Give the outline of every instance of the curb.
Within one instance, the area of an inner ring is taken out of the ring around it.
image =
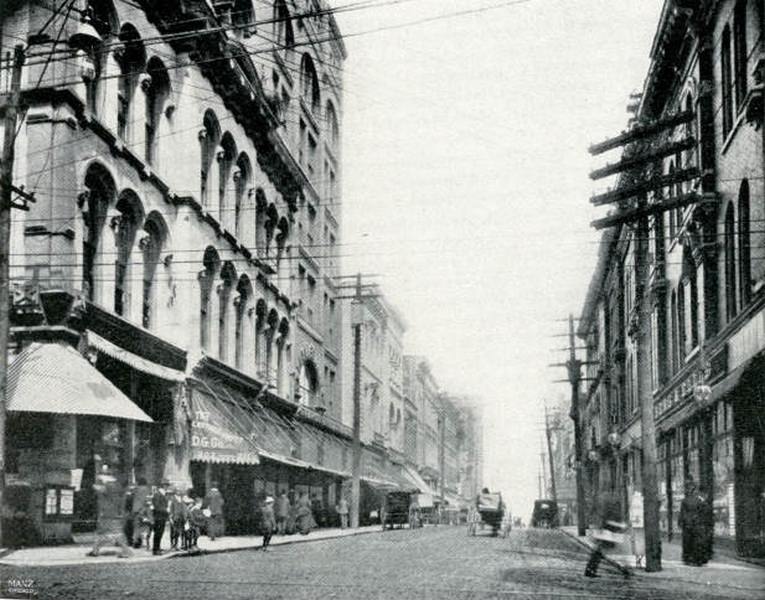
[[[604,554],[602,561],[607,563],[617,569],[626,576],[634,576],[635,572],[630,568]],[[578,536],[571,533],[563,529],[559,529],[563,534],[577,543],[591,551],[594,548],[588,542]]]
[[[63,568],[86,565],[125,564],[134,564],[181,558],[200,557],[198,556],[257,550],[261,549],[261,544],[253,544],[244,546],[199,549],[199,552],[191,553],[184,551],[166,551],[160,556],[142,556],[131,559],[121,559],[116,556],[108,555],[110,560],[96,562],[91,560],[63,560],[59,563],[44,560],[24,562],[7,561],[3,559],[14,552],[14,549],[0,549],[0,566],[21,568],[42,567],[50,567],[54,566]],[[291,536],[271,546],[285,546],[304,543],[338,539],[380,532],[380,529],[359,529],[342,535],[318,536],[310,537],[310,535],[296,537]],[[86,550],[88,546],[84,546],[82,550]]]
[[[358,530],[347,534],[322,537],[310,537],[310,534],[299,537],[294,537],[296,534],[276,544],[272,543],[269,547],[287,546],[297,544],[353,537],[361,535],[381,532],[383,530]],[[260,544],[229,548],[224,548],[202,549],[199,552],[191,554],[187,552],[177,552],[173,554],[169,554],[164,558],[173,559],[217,554],[230,553],[242,551],[260,550],[262,546]]]

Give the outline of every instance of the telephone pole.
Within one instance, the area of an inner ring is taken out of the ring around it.
[[[11,209],[15,207],[12,194],[16,190],[23,197],[29,197],[13,186],[13,177],[15,154],[15,141],[20,98],[21,71],[24,61],[23,47],[19,45],[14,48],[12,66],[6,63],[5,68],[12,67],[10,96],[4,107],[3,142],[2,162],[0,166],[0,507],[4,506],[5,482],[5,448],[6,424],[8,347],[10,324],[9,304],[10,294],[10,266],[9,262],[10,248]],[[0,546],[3,539],[2,519],[0,519]],[[0,28],[0,42],[2,32]]]
[[[557,503],[557,497],[554,462],[553,458],[551,438],[551,430],[550,426],[547,405],[545,402],[545,427],[549,462],[551,489],[552,500]]]
[[[576,356],[574,318],[571,313],[568,318],[569,330],[568,334],[569,340],[569,359],[566,364],[568,373],[568,377],[571,388],[571,398],[570,417],[573,421],[574,427],[575,449],[575,469],[577,504],[577,535],[583,538],[586,534],[586,511],[583,474],[583,444],[581,428],[579,405],[579,394],[581,375],[581,363]]]
[[[618,173],[620,177],[615,190],[592,197],[591,204],[602,205],[618,202],[620,207],[615,213],[591,223],[597,229],[626,226],[633,229],[635,265],[635,305],[634,320],[629,333],[635,339],[637,366],[636,380],[640,410],[642,446],[642,478],[644,514],[646,572],[661,571],[661,541],[659,525],[659,503],[657,479],[657,455],[650,357],[651,353],[651,298],[649,264],[649,217],[662,218],[665,211],[683,208],[703,200],[704,196],[678,191],[671,197],[662,199],[660,191],[670,184],[684,182],[699,176],[698,169],[687,169],[670,175],[673,181],[667,182],[667,176],[655,176],[656,171],[661,172],[661,161],[679,151],[695,147],[697,141],[689,134],[679,141],[664,141],[659,134],[672,131],[679,125],[691,122],[695,119],[694,111],[684,111],[651,120],[645,119],[630,130],[602,143],[591,146],[588,151],[594,156],[625,145],[632,150],[626,158],[589,173],[593,181]],[[648,199],[651,192],[657,192],[651,204]]]
[[[363,304],[361,278],[361,272],[356,275],[355,298],[352,304],[352,312],[354,343],[353,406],[353,416],[352,467],[351,507],[350,522],[351,528],[357,528],[359,524],[360,492],[361,460],[360,422],[361,418],[361,362],[362,356],[361,341],[363,317],[362,312]]]

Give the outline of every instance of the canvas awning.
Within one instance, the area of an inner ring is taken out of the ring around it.
[[[424,480],[415,469],[404,465],[402,471],[402,472],[406,479],[410,481],[421,494],[426,494],[432,496],[436,493],[432,489]]]
[[[238,408],[234,406],[226,406],[223,401],[196,388],[192,388],[191,403],[193,418],[191,432],[191,460],[214,463],[257,464],[260,462],[257,447],[253,439],[255,432],[245,430],[237,419],[236,412]]]
[[[73,347],[63,343],[40,343],[34,342],[13,358],[7,370],[7,410],[12,411],[100,416],[146,422],[154,422],[147,414],[113,384]]]
[[[161,365],[155,363],[128,351],[107,340],[101,336],[91,331],[87,331],[87,341],[88,345],[116,360],[124,363],[141,372],[170,381],[177,382],[184,382],[186,378],[185,373],[182,371]]]

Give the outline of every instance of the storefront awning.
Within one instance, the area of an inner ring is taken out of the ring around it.
[[[88,415],[132,420],[146,422],[154,422],[151,418],[72,347],[61,343],[33,343],[11,359],[7,374],[8,411]]]
[[[191,460],[215,463],[259,464],[258,450],[252,438],[254,432],[244,430],[235,413],[237,407],[224,405],[222,400],[207,394],[196,388],[192,388],[192,401]]]
[[[421,494],[426,494],[432,496],[436,493],[432,489],[424,480],[415,469],[409,467],[404,464],[402,471],[406,479],[410,481]]]
[[[181,382],[185,381],[186,377],[184,372],[161,365],[155,363],[128,351],[107,340],[94,332],[88,330],[87,335],[87,341],[88,345],[116,360],[124,363],[141,372],[170,381],[177,382]]]

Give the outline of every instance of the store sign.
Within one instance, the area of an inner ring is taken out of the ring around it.
[[[728,343],[730,358],[729,364],[731,369],[735,368],[743,364],[751,358],[765,347],[765,311],[761,311],[741,328],[736,334],[731,337]]]
[[[259,464],[259,456],[254,446],[238,431],[233,417],[229,417],[223,412],[225,408],[219,409],[215,407],[215,401],[196,392],[193,397],[192,425],[191,430],[191,459],[205,462],[222,463],[236,463]]]

